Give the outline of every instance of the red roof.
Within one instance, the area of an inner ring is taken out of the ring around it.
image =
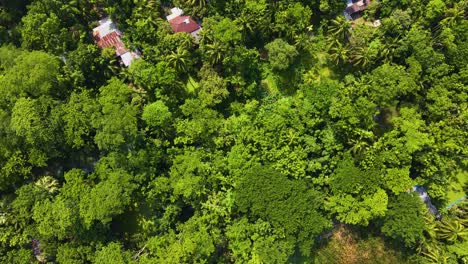
[[[124,44],[120,38],[121,34],[119,32],[115,31],[114,31],[102,37],[98,33],[94,35],[95,40],[98,46],[102,48],[106,48],[113,47],[116,51],[117,56],[119,56],[127,52],[127,51],[124,46]]]
[[[170,25],[174,32],[184,32],[191,33],[199,29],[201,27],[189,16],[179,16],[174,18],[169,21]]]

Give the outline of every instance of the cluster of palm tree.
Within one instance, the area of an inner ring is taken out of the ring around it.
[[[179,46],[176,50],[167,55],[166,59],[169,64],[170,65],[175,69],[180,72],[184,72],[187,70],[188,62],[190,55],[188,50],[181,46]]]
[[[450,258],[444,246],[462,242],[468,240],[468,202],[466,201],[460,204],[449,211],[449,215],[444,217],[441,221],[435,221],[434,217],[428,214],[425,219],[426,223],[425,238],[420,243],[417,249],[420,254],[426,259],[428,263],[447,263]],[[466,256],[462,261],[467,262]]]
[[[349,37],[351,33],[352,25],[350,21],[343,16],[339,16],[332,20],[330,25],[328,29],[329,36],[327,40],[329,44],[329,50],[331,54],[330,56],[332,60],[335,64],[339,64],[348,61],[349,57],[349,48],[348,43]]]
[[[183,2],[187,5],[191,7],[195,7],[202,8],[206,6],[207,2],[207,0],[184,0]]]
[[[327,39],[329,46],[330,57],[333,63],[337,64],[346,63],[350,63],[355,66],[364,69],[368,68],[377,61],[383,61],[387,62],[392,60],[396,47],[398,46],[399,38],[392,38],[386,39],[380,43],[379,41],[365,44],[366,43],[355,44],[351,45],[350,41],[353,34],[352,28],[352,23],[343,16],[339,16],[332,20],[328,30],[329,35]]]
[[[159,19],[161,15],[159,2],[155,0],[141,0],[139,1],[135,1],[134,13],[136,18],[145,20],[149,21],[149,23],[155,25],[153,26],[157,26],[157,22]]]

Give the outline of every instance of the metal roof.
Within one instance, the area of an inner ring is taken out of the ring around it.
[[[190,33],[200,29],[200,26],[189,16],[179,16],[175,18],[174,18],[169,21],[171,27],[174,31],[175,32],[185,32]]]

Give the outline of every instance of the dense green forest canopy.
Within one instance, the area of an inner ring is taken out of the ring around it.
[[[268,263],[468,263],[468,203],[462,199],[468,192],[468,0],[394,0],[366,1],[367,9],[351,19],[344,16],[345,0],[85,0],[0,0],[0,263]],[[112,48],[100,49],[94,42],[92,33],[99,19],[109,16],[123,33],[125,46],[142,54],[128,68],[121,65]],[[165,17],[175,5],[202,25],[199,40],[184,32],[174,33]],[[433,215],[412,186],[422,186],[439,212]]]

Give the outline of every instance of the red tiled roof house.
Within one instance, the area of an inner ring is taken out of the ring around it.
[[[121,39],[122,33],[117,29],[115,25],[110,18],[105,18],[99,21],[99,26],[93,29],[93,37],[97,45],[103,49],[106,48],[113,48],[115,51],[117,56],[121,58],[123,64],[128,67],[134,59],[139,58],[139,56],[136,52],[130,51],[126,49],[124,44]]]
[[[185,32],[191,34],[194,38],[198,40],[199,38],[199,33],[201,29],[200,25],[196,22],[189,16],[183,16],[183,12],[184,11],[179,8],[175,7],[171,9],[171,15],[170,15],[166,17],[170,25],[174,32]]]

